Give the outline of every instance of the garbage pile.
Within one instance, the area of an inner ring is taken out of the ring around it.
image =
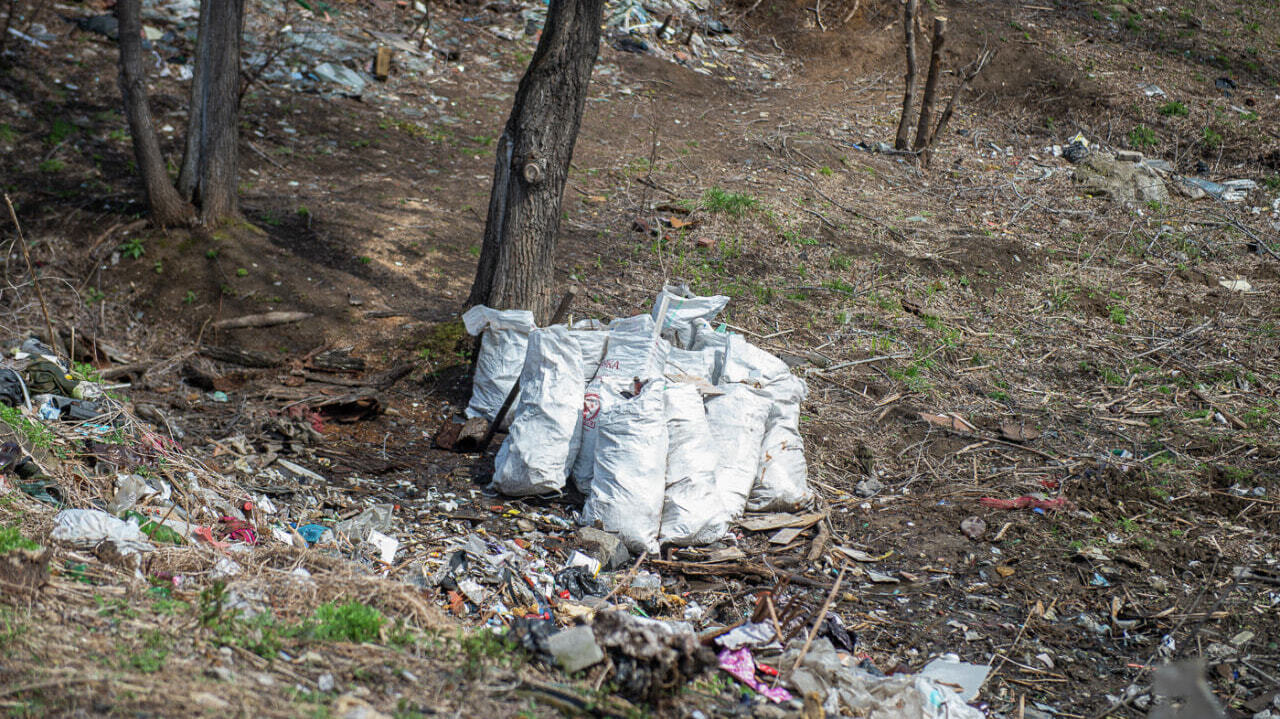
[[[660,546],[705,545],[724,537],[730,523],[747,511],[790,511],[812,504],[798,417],[808,389],[782,360],[712,322],[730,300],[728,296],[695,297],[686,287],[667,286],[658,294],[651,314],[605,321],[589,319],[537,329],[530,312],[475,306],[462,316],[468,332],[482,337],[468,416],[494,421],[507,394],[518,380],[519,390],[508,433],[497,454],[490,490],[513,496],[545,495],[563,492],[569,481],[586,498],[579,521],[618,534],[632,552],[657,551]]]

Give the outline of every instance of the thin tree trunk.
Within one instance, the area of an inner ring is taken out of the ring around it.
[[[184,155],[177,183],[179,193],[189,201],[193,199],[198,178],[198,165],[200,153],[199,142],[201,135],[201,120],[203,113],[203,100],[207,95],[207,83],[208,73],[203,63],[197,62],[193,64],[193,72],[188,109],[188,122]],[[208,23],[210,2],[201,2],[199,7],[197,47]]]
[[[984,50],[966,70],[966,72],[943,111],[934,130],[931,135],[931,143],[943,134],[961,96],[971,82],[975,79],[994,56],[996,52]],[[922,163],[926,168],[931,160],[932,152],[930,147],[926,147],[921,157]]]
[[[138,168],[142,176],[148,201],[154,221],[161,226],[188,224],[194,219],[194,210],[179,194],[172,183],[157,138],[149,106],[141,47],[141,23],[140,16],[141,0],[119,0],[116,6],[119,31],[119,84],[129,125]]]
[[[563,192],[586,98],[591,73],[599,48],[604,0],[551,0],[542,36],[516,94],[509,119],[497,144],[494,176],[482,250],[468,305],[483,304],[502,309],[517,308],[532,310],[540,321],[545,321],[551,313],[555,248]]]
[[[914,106],[914,98],[917,80],[917,64],[915,42],[914,22],[918,7],[918,0],[907,0],[904,12],[905,43],[907,59],[907,71],[905,79],[903,106],[894,147],[899,150],[908,150],[910,146],[910,137],[911,117]]]
[[[937,87],[939,79],[942,49],[945,42],[946,17],[936,17],[935,21],[929,68],[924,89],[920,116],[913,148],[917,153],[928,146],[932,138],[932,130],[934,119]]]
[[[195,180],[192,195],[200,209],[200,219],[203,224],[217,224],[238,215],[237,195],[239,90],[240,76],[240,39],[243,20],[244,0],[203,0],[208,6],[207,16],[203,9],[195,60],[197,67],[203,67],[202,96],[194,98],[190,121],[196,135],[195,149],[196,155]]]

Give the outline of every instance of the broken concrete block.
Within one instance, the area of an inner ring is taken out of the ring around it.
[[[578,530],[578,536],[588,554],[598,560],[606,571],[614,571],[625,567],[630,560],[630,554],[620,538],[616,535],[593,527],[584,527]]]
[[[555,658],[557,662],[566,672],[571,673],[595,665],[604,659],[603,652],[596,642],[593,630],[589,626],[579,625],[556,633],[547,640],[547,649]]]

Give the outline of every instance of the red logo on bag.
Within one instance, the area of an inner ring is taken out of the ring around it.
[[[584,397],[584,404],[582,412],[583,416],[583,425],[587,428],[593,428],[596,420],[600,412],[601,405],[600,396],[594,393],[587,393]]]

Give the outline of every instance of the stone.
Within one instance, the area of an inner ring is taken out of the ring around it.
[[[317,680],[317,686],[320,692],[330,692],[334,690],[335,686],[335,681],[333,675],[330,673],[326,673],[319,676]]]
[[[1127,150],[1118,150],[1115,154],[1115,160],[1122,162],[1130,162],[1135,163],[1143,161],[1143,153],[1137,151]]]
[[[630,560],[630,554],[617,535],[592,527],[583,527],[578,530],[578,538],[585,546],[586,553],[598,560],[601,564],[605,571],[613,571],[626,567]]]
[[[204,692],[196,692],[191,695],[192,702],[198,706],[213,711],[225,711],[230,709],[231,705],[223,699],[210,693]]]
[[[1074,170],[1074,179],[1090,194],[1109,197],[1117,201],[1130,203],[1165,202],[1169,200],[1168,190],[1157,172],[1144,163],[1119,161],[1115,155],[1105,152],[1094,152],[1083,159]]]
[[[358,96],[363,93],[366,83],[365,79],[357,72],[338,64],[326,62],[315,67],[313,72],[320,80],[344,86],[352,95]]]
[[[868,498],[875,495],[884,489],[884,484],[876,478],[869,478],[860,481],[855,487],[855,494],[861,497]]]
[[[556,633],[547,639],[547,649],[555,658],[558,664],[569,674],[602,662],[605,656],[596,641],[592,628],[583,624]]]

